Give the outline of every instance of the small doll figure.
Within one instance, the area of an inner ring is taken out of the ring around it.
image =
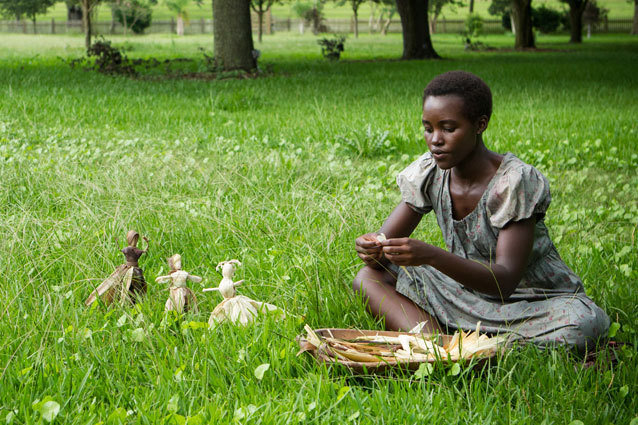
[[[169,275],[157,277],[155,282],[162,283],[172,281],[170,288],[170,294],[165,306],[165,311],[175,311],[179,313],[183,313],[189,311],[198,312],[197,300],[193,291],[185,285],[188,280],[198,283],[202,281],[201,277],[189,274],[188,272],[181,270],[182,265],[181,257],[178,253],[167,259],[171,271]]]
[[[242,281],[233,282],[232,277],[235,271],[235,267],[242,264],[236,259],[219,263],[216,270],[222,269],[223,278],[220,283],[218,288],[207,288],[203,290],[204,292],[211,291],[219,291],[224,298],[222,302],[216,306],[209,319],[209,325],[213,326],[216,324],[227,320],[233,323],[237,323],[245,325],[253,321],[259,312],[270,311],[276,311],[280,313],[284,316],[284,311],[271,304],[256,301],[242,295],[236,295],[235,287],[244,282]]]
[[[138,263],[139,258],[148,251],[148,240],[145,236],[143,239],[146,243],[146,249],[142,250],[138,249],[137,245],[140,234],[131,229],[127,234],[127,238],[128,246],[121,250],[126,259],[126,263],[117,267],[115,271],[94,290],[85,302],[86,307],[90,305],[99,297],[107,306],[116,300],[121,304],[128,302],[134,304],[138,298],[146,293],[147,285],[144,279],[143,272]]]

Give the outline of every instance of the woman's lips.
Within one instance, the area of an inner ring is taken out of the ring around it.
[[[448,154],[447,152],[439,151],[432,151],[432,154],[435,160],[440,160],[446,158],[446,157]]]

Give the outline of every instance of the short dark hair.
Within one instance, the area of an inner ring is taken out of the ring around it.
[[[424,90],[423,99],[423,105],[427,97],[432,96],[456,95],[463,100],[466,117],[473,121],[484,115],[489,119],[492,112],[492,96],[491,91],[487,84],[477,76],[471,73],[463,71],[450,71],[439,75],[432,79]]]

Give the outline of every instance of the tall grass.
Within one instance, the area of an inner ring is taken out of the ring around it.
[[[448,375],[444,368],[421,380],[406,372],[387,377],[353,377],[317,366],[307,357],[296,357],[295,337],[306,321],[312,326],[380,328],[350,291],[350,283],[360,264],[353,252],[354,237],[377,228],[400,197],[394,183],[394,175],[425,149],[420,127],[419,107],[422,88],[432,76],[449,69],[465,69],[483,76],[495,94],[494,115],[486,136],[488,145],[499,152],[510,151],[539,168],[551,181],[553,201],[546,220],[563,259],[583,278],[588,294],[622,326],[615,339],[637,344],[638,326],[635,315],[637,270],[636,227],[638,223],[636,113],[638,47],[630,37],[603,37],[575,48],[561,43],[561,38],[541,38],[542,52],[518,53],[505,50],[466,54],[456,36],[437,37],[434,42],[446,60],[399,63],[400,37],[348,39],[343,62],[324,63],[313,37],[276,36],[265,40],[260,64],[266,75],[253,80],[204,81],[111,77],[71,68],[62,59],[81,55],[82,38],[6,36],[0,39],[0,251],[0,417],[16,423],[42,423],[42,402],[49,397],[61,405],[57,423],[178,423],[187,416],[190,423],[420,423],[428,421],[452,423],[629,423],[636,415],[636,351],[630,346],[619,351],[617,365],[601,360],[594,368],[583,368],[579,359],[561,349],[541,352],[529,347],[509,353],[490,369]],[[282,323],[266,319],[248,328],[221,326],[211,330],[200,327],[220,299],[210,294],[199,295],[201,313],[165,319],[162,307],[169,293],[153,279],[167,271],[165,258],[175,253],[183,254],[185,270],[206,278],[194,291],[218,284],[217,262],[235,257],[244,262],[236,277],[247,280],[241,293],[282,306],[292,315]],[[151,238],[150,253],[140,260],[150,287],[147,299],[136,308],[85,309],[82,300],[123,260],[119,250],[130,227]],[[207,37],[157,37],[114,38],[130,57],[201,57],[198,48],[212,44]],[[442,240],[432,216],[417,230],[417,236],[441,246]],[[511,46],[510,37],[489,37],[485,42],[496,47]],[[261,381],[252,372],[263,362],[271,365]]]

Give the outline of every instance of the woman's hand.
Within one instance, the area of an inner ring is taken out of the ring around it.
[[[375,268],[379,267],[383,258],[383,254],[381,244],[377,239],[378,233],[369,233],[358,237],[355,241],[355,248],[360,259],[368,266]]]
[[[409,238],[398,238],[394,239],[387,239],[381,243],[384,256],[392,263],[401,266],[417,266],[427,264],[435,253],[435,247],[420,240]]]

